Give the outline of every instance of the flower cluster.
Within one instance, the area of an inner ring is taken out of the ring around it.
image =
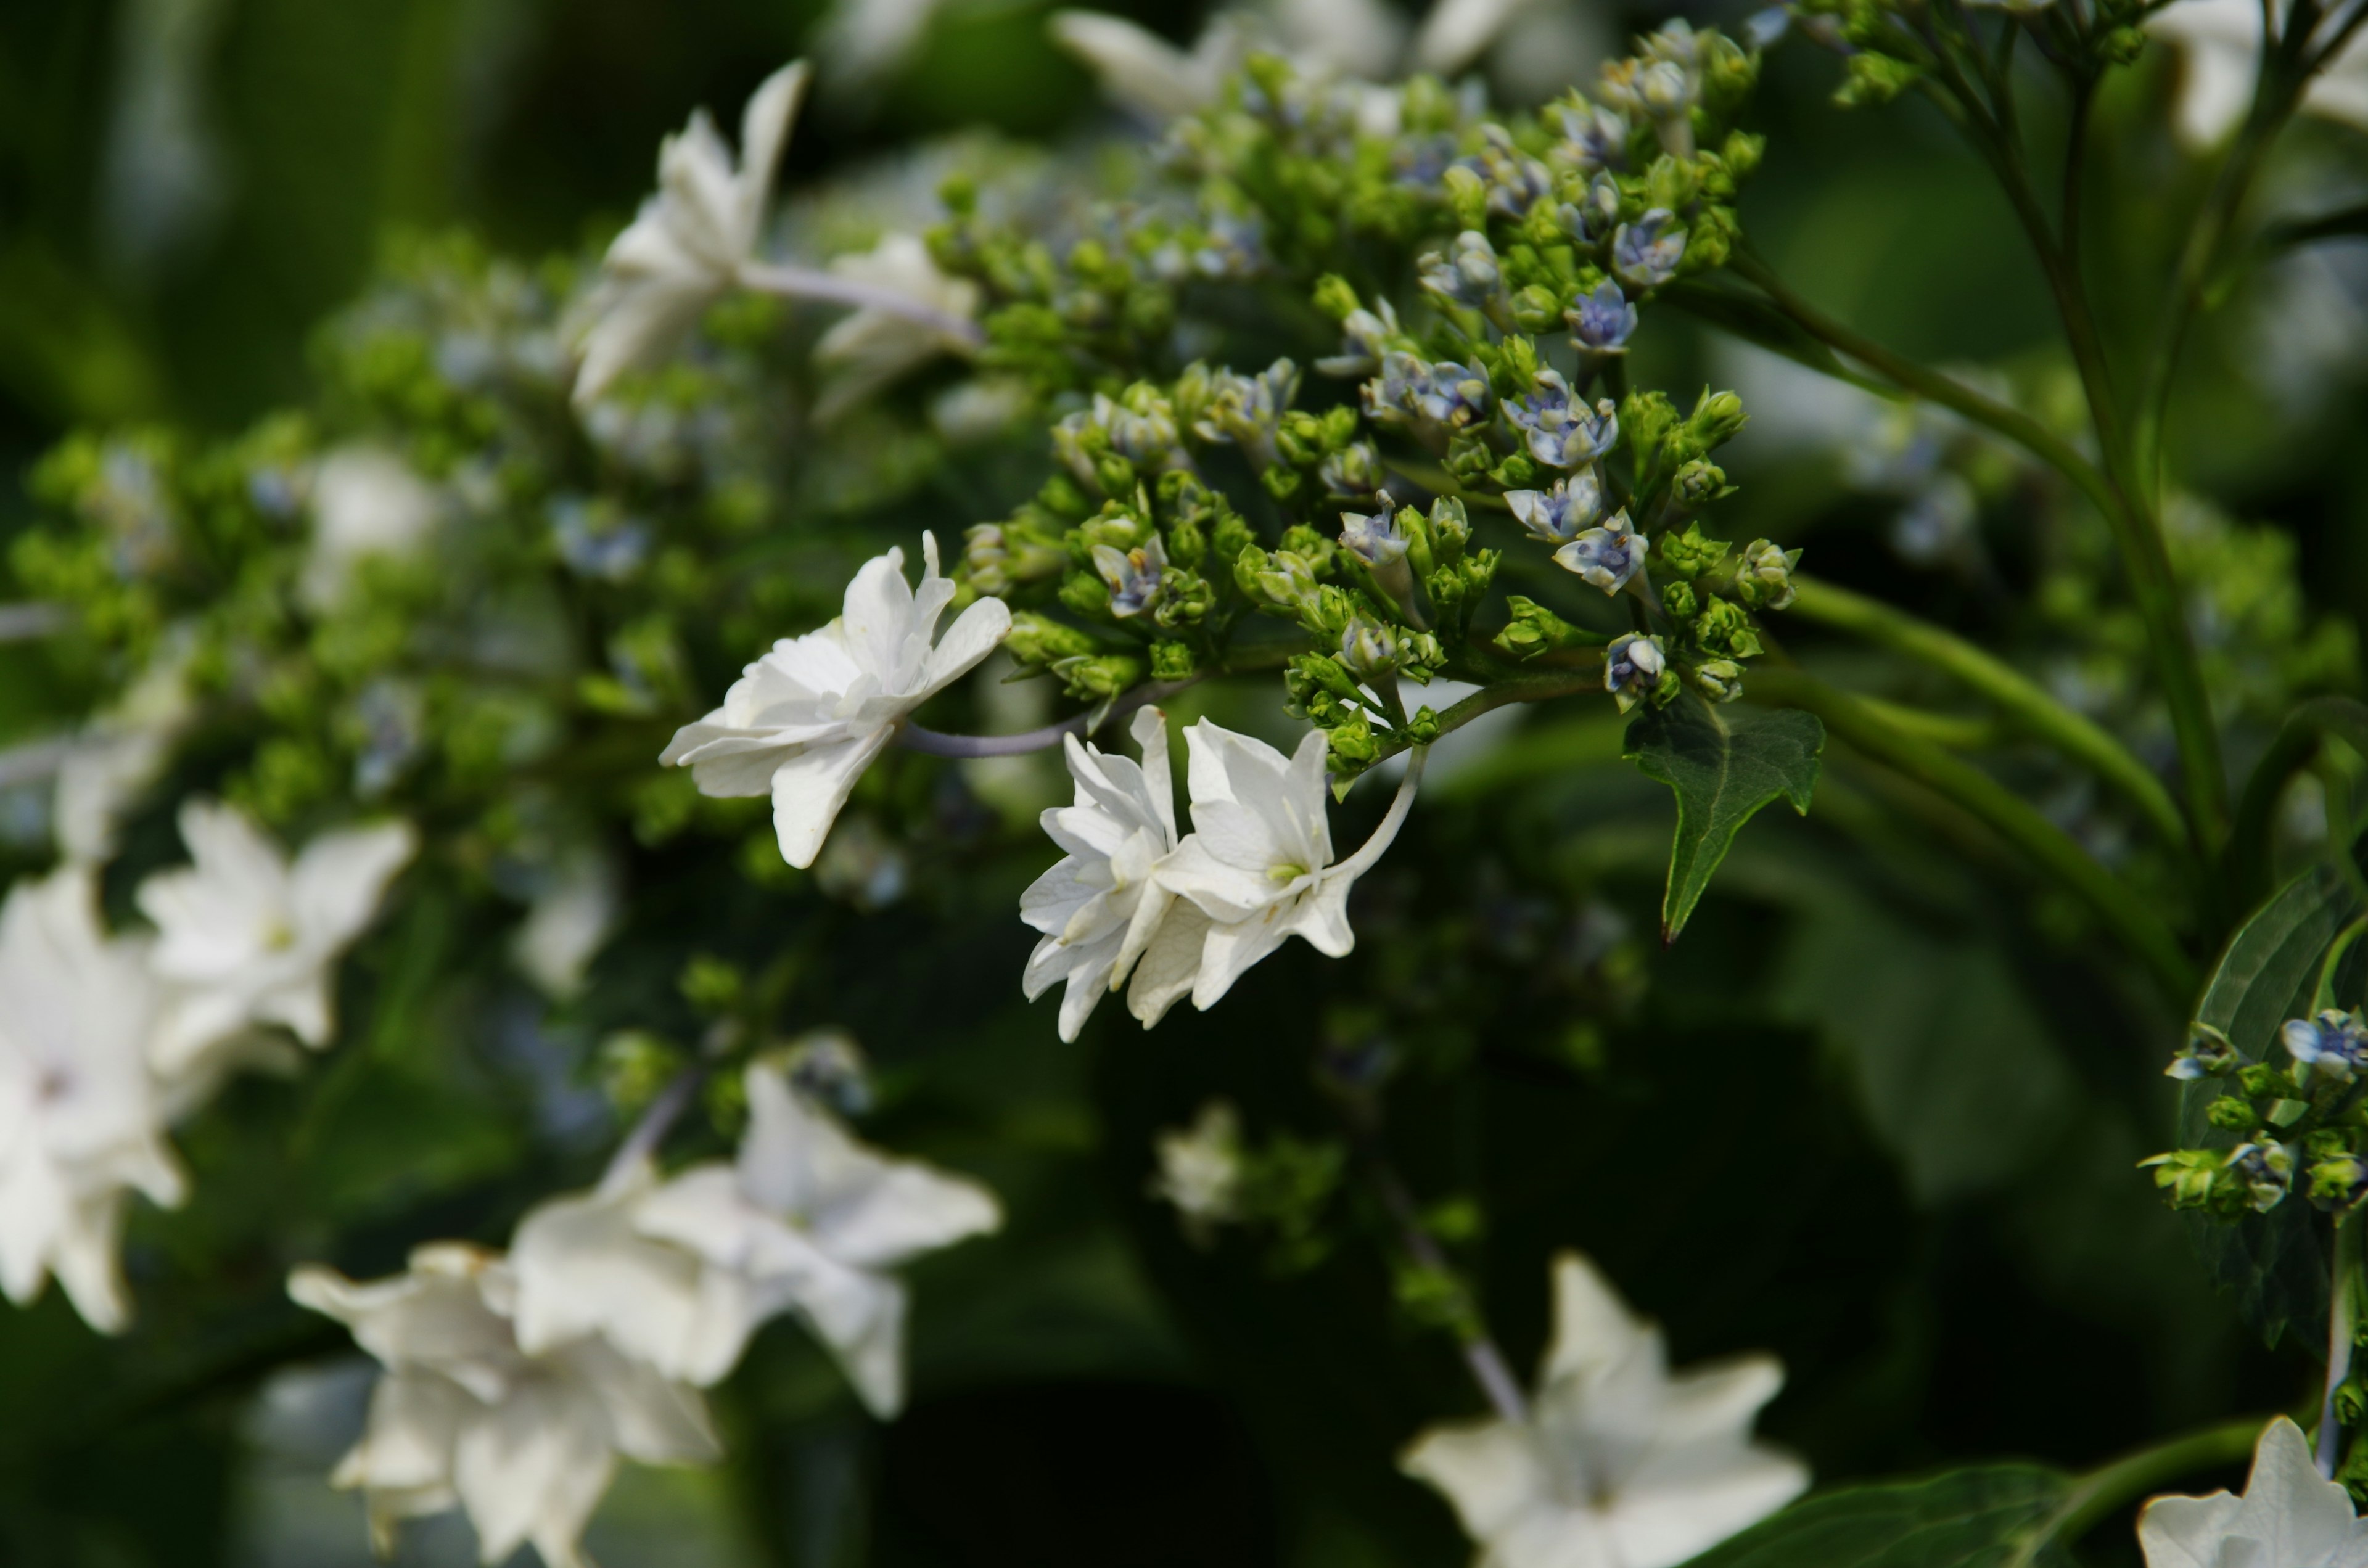
[[[96,869],[73,862],[40,881],[18,883],[0,908],[0,1288],[20,1305],[32,1300],[54,1273],[85,1321],[108,1333],[127,1326],[131,1309],[117,1259],[127,1199],[134,1190],[168,1208],[185,1199],[188,1182],[166,1138],[171,1122],[198,1109],[231,1071],[286,1055],[283,1029],[309,1047],[324,1047],[332,1037],[334,965],[375,914],[389,881],[415,852],[414,833],[404,824],[324,833],[292,862],[247,819],[231,808],[192,800],[179,820],[194,864],[152,876],[136,892],[154,933],[111,934],[100,923]]]
[[[757,1064],[746,1076],[750,1125],[734,1161],[700,1164],[661,1181],[645,1157],[630,1153],[595,1191],[549,1199],[521,1220],[507,1256],[452,1242],[416,1248],[404,1274],[361,1284],[317,1266],[296,1269],[288,1287],[297,1302],[339,1320],[386,1369],[372,1395],[367,1429],[332,1480],[365,1493],[373,1540],[390,1555],[400,1519],[463,1507],[490,1562],[530,1543],[547,1568],[579,1568],[579,1540],[621,1456],[650,1464],[709,1463],[722,1454],[700,1391],[727,1376],[763,1322],[792,1312],[836,1358],[866,1405],[884,1417],[902,1407],[907,1289],[890,1272],[916,1256],[997,1228],[1000,1208],[980,1186],[862,1146],[777,1068]]]
[[[2368,1193],[2368,1109],[2363,1109],[2359,1080],[2368,1065],[2368,1027],[2358,1010],[2326,1008],[2312,1017],[2287,1020],[2277,1036],[2292,1064],[2248,1060],[2222,1031],[2199,1022],[2165,1073],[2182,1081],[2226,1080],[2237,1092],[2219,1094],[2204,1108],[2210,1125],[2237,1139],[2232,1147],[2181,1149],[2144,1161],[2173,1207],[2203,1210],[2224,1218],[2274,1209],[2296,1189],[2317,1208],[2348,1215]]]

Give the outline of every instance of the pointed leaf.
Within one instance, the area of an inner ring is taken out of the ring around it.
[[[1646,710],[1629,725],[1624,752],[1649,777],[1670,786],[1678,797],[1678,818],[1662,917],[1664,941],[1674,939],[1686,923],[1740,827],[1759,810],[1782,796],[1805,815],[1817,778],[1825,729],[1817,717],[1796,710],[1713,706],[1685,693],[1662,709]]]
[[[2065,1499],[2070,1479],[2059,1471],[2034,1464],[2003,1463],[1967,1468],[1918,1481],[1853,1486],[1815,1494],[1691,1561],[1685,1568],[2006,1568]],[[2039,1568],[2068,1562],[2060,1549],[2052,1545],[2020,1560]]]
[[[2277,1029],[2284,1020],[2311,1013],[2321,960],[2337,936],[2362,909],[2337,866],[2323,862],[2294,879],[2240,926],[2219,961],[2197,1006],[2197,1019],[2226,1033],[2247,1063],[2281,1058]],[[2242,1317],[2272,1346],[2291,1325],[2309,1347],[2323,1344],[2327,1319],[2328,1262],[2321,1219],[2306,1203],[2292,1199],[2264,1215],[2246,1214],[2234,1222],[2188,1215],[2191,1237],[2216,1284],[2234,1296]],[[2206,1077],[2183,1085],[2179,1132],[2182,1147],[2228,1147],[2238,1135],[2211,1126],[2205,1117],[2210,1102],[2226,1091],[2225,1083]],[[2362,952],[2356,948],[2345,962],[2339,995],[2357,996]]]

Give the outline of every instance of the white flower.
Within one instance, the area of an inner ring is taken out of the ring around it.
[[[1372,839],[1351,858],[1335,865],[1326,816],[1326,737],[1312,731],[1288,760],[1272,746],[1202,720],[1188,731],[1189,785],[1194,830],[1161,867],[1160,882],[1196,906],[1209,923],[1190,989],[1195,1006],[1205,1009],[1223,997],[1243,972],[1296,934],[1330,958],[1345,956],[1355,945],[1346,906],[1354,880],[1373,865],[1393,841],[1410,806],[1417,771],[1410,767],[1408,778]],[[1144,960],[1156,985],[1167,978],[1164,964],[1184,935],[1170,942],[1165,928]]]
[[[1091,10],[1055,11],[1048,23],[1054,40],[1095,72],[1106,95],[1118,105],[1156,121],[1175,118],[1214,104],[1226,78],[1242,67],[1249,42],[1231,17],[1220,17],[1206,27],[1189,53],[1134,22]]]
[[[1448,75],[1460,72],[1484,53],[1531,0],[1438,0],[1425,18],[1413,48],[1412,63],[1415,69]]]
[[[935,536],[924,533],[924,576],[916,593],[905,583],[901,548],[866,562],[846,590],[842,616],[816,632],[780,641],[728,689],[723,706],[676,733],[660,762],[691,767],[700,791],[712,796],[772,795],[779,844],[789,865],[809,868],[860,773],[887,744],[903,716],[979,663],[1010,631],[1009,611],[1000,599],[982,598],[966,608],[933,648],[931,635],[955,587],[939,574]]]
[[[802,61],[778,70],[762,84],[744,109],[740,155],[736,162],[705,109],[695,111],[686,130],[663,141],[659,157],[659,188],[612,244],[602,263],[603,277],[586,302],[581,361],[573,393],[580,405],[596,400],[620,374],[661,360],[716,300],[735,284],[742,267],[754,257],[777,169],[808,79],[808,68]]]
[[[581,991],[586,969],[616,928],[621,903],[619,869],[610,856],[588,846],[565,856],[551,870],[548,881],[538,890],[512,944],[512,959],[546,994],[564,1001]]]
[[[313,474],[311,506],[313,535],[298,585],[299,601],[318,616],[334,612],[345,599],[359,562],[370,558],[403,559],[414,555],[425,545],[448,509],[445,496],[401,457],[378,446],[356,445],[339,449],[323,457]]]
[[[836,374],[815,414],[825,421],[885,384],[939,354],[967,352],[973,339],[916,315],[868,304],[838,321],[815,345],[815,361]],[[829,264],[832,273],[869,288],[905,297],[950,323],[971,321],[978,309],[981,294],[975,282],[946,275],[937,267],[923,240],[910,233],[888,233],[871,251],[840,256]]]
[[[1751,1438],[1755,1415],[1782,1386],[1782,1369],[1770,1356],[1749,1356],[1670,1376],[1659,1330],[1635,1319],[1590,1262],[1565,1253],[1555,1263],[1555,1333],[1541,1372],[1535,1405],[1524,1423],[1496,1420],[1437,1426],[1422,1434],[1400,1460],[1404,1470],[1444,1493],[1481,1550],[1476,1562],[1487,1568],[1674,1568],[1785,1505],[1805,1488],[1809,1475],[1798,1460]]]
[[[833,82],[840,86],[868,85],[901,67],[919,46],[943,0],[836,0],[823,17],[816,32],[815,52],[824,58]]]
[[[2139,1515],[2138,1538],[2148,1568],[2368,1568],[2368,1522],[2358,1518],[2346,1487],[2319,1474],[2305,1435],[2291,1420],[2282,1416],[2271,1422],[2260,1437],[2245,1494],[2237,1497],[2224,1491],[2205,1496],[2161,1496],[2150,1501]]]
[[[86,1323],[106,1333],[121,1330],[131,1315],[116,1257],[126,1192],[135,1187],[161,1205],[175,1206],[185,1197],[185,1181],[163,1135],[163,1116],[143,1057],[155,1010],[155,989],[145,966],[143,942],[106,937],[99,925],[92,874],[71,866],[42,881],[19,882],[0,909],[0,1287],[20,1306],[35,1299],[53,1271]]]
[[[1046,834],[1067,853],[1021,894],[1021,918],[1045,935],[1030,956],[1022,985],[1031,1001],[1057,982],[1067,983],[1058,1021],[1062,1040],[1074,1040],[1100,996],[1123,983],[1167,920],[1174,919],[1174,892],[1157,881],[1156,872],[1178,841],[1165,714],[1148,706],[1136,713],[1131,732],[1144,754],[1141,765],[1066,736],[1066,758],[1076,787],[1074,805],[1045,810],[1040,819]],[[1181,983],[1151,984],[1138,972],[1129,1006],[1148,1028],[1190,986],[1188,970]],[[1190,909],[1189,924],[1204,930],[1207,923]]]
[[[2174,122],[2181,140],[2195,149],[2210,148],[2224,140],[2243,119],[2252,100],[2262,41],[2262,7],[2259,0],[2180,0],[2147,18],[2146,30],[2180,47],[2181,73]],[[2368,131],[2368,31],[2362,31],[2308,84],[2300,107],[2305,111]]]
[[[751,1121],[735,1162],[695,1165],[639,1202],[633,1222],[640,1235],[680,1246],[703,1264],[702,1290],[751,1291],[757,1319],[791,1308],[831,1351],[869,1408],[884,1418],[903,1406],[906,1288],[888,1271],[919,1255],[999,1227],[1000,1208],[986,1188],[916,1162],[892,1160],[852,1139],[843,1127],[796,1092],[780,1070],[755,1065],[746,1078]]]
[[[122,817],[161,774],[173,748],[197,710],[186,678],[192,638],[187,626],[175,627],[165,648],[138,677],[115,707],[95,718],[60,760],[53,793],[52,820],[60,851],[67,860],[97,863],[113,856]]]
[[[516,1280],[500,1256],[456,1243],[416,1248],[405,1274],[361,1284],[320,1267],[294,1270],[288,1288],[296,1302],[347,1324],[357,1343],[388,1369],[373,1392],[366,1433],[333,1473],[332,1485],[364,1490],[374,1544],[391,1556],[396,1522],[461,1506],[478,1534],[482,1561],[494,1564],[530,1542],[547,1568],[589,1568],[577,1542],[609,1483],[620,1454],[651,1465],[712,1463],[721,1453],[700,1394],[633,1359],[598,1335],[582,1336],[531,1356],[519,1348],[514,1331]]]
[[[1155,1142],[1158,1169],[1152,1185],[1153,1195],[1174,1205],[1189,1229],[1205,1231],[1208,1226],[1237,1218],[1243,1171],[1240,1119],[1233,1105],[1222,1099],[1205,1103],[1190,1127],[1161,1132]]]
[[[321,834],[290,863],[277,845],[235,808],[193,799],[182,807],[178,825],[194,864],[151,877],[139,887],[136,902],[161,932],[150,960],[154,972],[173,986],[169,1003],[150,1047],[151,1065],[165,1080],[191,1072],[203,1053],[255,1024],[282,1024],[308,1046],[325,1047],[333,1030],[332,993],[335,961],[374,916],[388,883],[416,851],[416,834],[401,822]]]

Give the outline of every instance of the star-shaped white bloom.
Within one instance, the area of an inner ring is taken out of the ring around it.
[[[1141,765],[1066,736],[1066,760],[1076,786],[1075,804],[1042,812],[1042,826],[1066,854],[1021,894],[1022,920],[1043,934],[1023,973],[1023,988],[1031,1001],[1059,981],[1066,983],[1058,1022],[1062,1040],[1074,1041],[1099,997],[1124,983],[1166,922],[1179,917],[1203,934],[1207,922],[1196,909],[1175,910],[1175,894],[1156,876],[1178,840],[1165,714],[1148,706],[1136,713],[1131,732],[1144,754]],[[1178,983],[1155,983],[1137,971],[1129,1006],[1148,1028],[1190,987],[1190,968]]]
[[[809,868],[860,774],[888,744],[899,719],[975,665],[1009,633],[1010,612],[1000,599],[981,598],[965,609],[933,648],[935,625],[956,590],[940,574],[935,535],[923,534],[925,572],[917,593],[905,582],[902,549],[894,549],[864,564],[846,590],[842,616],[815,632],[780,641],[728,689],[723,706],[677,733],[660,758],[663,764],[689,766],[700,792],[722,797],[771,794],[779,844],[789,865]]]
[[[200,1056],[256,1024],[282,1024],[308,1046],[321,1048],[331,1040],[334,962],[375,915],[389,881],[416,853],[416,835],[403,822],[321,834],[292,862],[255,824],[233,807],[193,799],[182,807],[178,825],[194,864],[151,877],[139,887],[136,902],[161,932],[150,963],[173,990],[150,1049],[152,1067],[167,1081],[193,1072]]]
[[[1233,18],[1221,16],[1205,28],[1191,51],[1181,50],[1137,23],[1093,10],[1054,11],[1048,24],[1054,40],[1095,72],[1106,95],[1115,103],[1156,121],[1179,117],[1217,102],[1225,80],[1241,67],[1248,51],[1248,40]]]
[[[2368,1568],[2368,1521],[2358,1518],[2346,1487],[2319,1474],[2305,1435],[2291,1420],[2281,1416],[2269,1424],[2259,1439],[2246,1491],[2240,1497],[2223,1491],[2204,1496],[2161,1496],[2148,1503],[2139,1517],[2138,1534],[2147,1568]]]
[[[735,159],[704,108],[695,111],[686,130],[663,141],[659,157],[659,187],[604,256],[601,280],[589,299],[574,396],[580,405],[597,399],[622,373],[660,360],[738,278],[741,267],[755,256],[774,178],[810,74],[801,61],[778,70],[761,85],[744,110],[739,159]]]
[[[171,630],[165,648],[112,708],[95,717],[61,760],[52,798],[52,822],[60,851],[67,860],[97,863],[114,855],[121,819],[160,776],[174,746],[197,712],[187,677],[193,630],[185,623]]]
[[[2193,148],[2210,148],[2224,140],[2243,119],[2252,100],[2262,41],[2262,9],[2260,0],[2180,0],[2146,19],[2146,30],[2179,46],[2181,75],[2173,121],[2181,140]],[[2368,30],[2362,31],[2309,83],[2300,106],[2302,110],[2368,131]]]
[[[331,1476],[333,1486],[364,1491],[374,1544],[391,1556],[395,1525],[404,1518],[463,1507],[478,1535],[483,1562],[496,1563],[530,1542],[547,1568],[589,1568],[578,1546],[582,1531],[614,1474],[619,1454],[649,1464],[708,1464],[722,1453],[700,1395],[592,1335],[529,1354],[520,1348],[514,1331],[517,1284],[509,1265],[497,1254],[450,1242],[416,1248],[404,1274],[361,1284],[321,1267],[295,1269],[288,1288],[297,1303],[347,1324],[357,1343],[388,1369],[373,1392],[365,1434]]]
[[[966,353],[974,341],[946,325],[972,321],[979,308],[980,291],[975,282],[950,276],[938,269],[926,244],[915,234],[893,233],[883,236],[871,251],[839,256],[829,263],[832,274],[882,293],[904,297],[943,321],[869,304],[837,322],[815,344],[815,362],[833,373],[831,385],[816,409],[816,417],[825,421],[914,368],[945,353]]]
[[[18,882],[0,910],[0,1287],[19,1305],[32,1301],[53,1271],[86,1323],[106,1333],[122,1329],[131,1313],[117,1259],[124,1199],[135,1187],[161,1205],[176,1206],[185,1195],[185,1181],[163,1135],[163,1114],[143,1055],[155,1014],[156,988],[147,971],[143,941],[108,937],[98,923],[95,883],[88,870],[71,866],[41,881]]]
[[[1479,1548],[1481,1568],[1674,1568],[1778,1509],[1806,1488],[1808,1472],[1797,1460],[1752,1439],[1753,1418],[1782,1383],[1782,1367],[1770,1356],[1748,1356],[1670,1375],[1659,1330],[1634,1318],[1591,1263],[1574,1253],[1555,1260],[1555,1333],[1543,1364],[1534,1407],[1524,1423],[1494,1420],[1433,1427],[1420,1436],[1400,1460],[1404,1470],[1444,1493]]]
[[[751,1122],[735,1162],[695,1165],[638,1202],[633,1226],[642,1236],[679,1246],[724,1281],[701,1280],[716,1295],[745,1290],[754,1321],[792,1309],[832,1353],[868,1407],[885,1418],[902,1408],[907,1288],[889,1272],[917,1256],[1000,1226],[1000,1206],[985,1187],[916,1162],[894,1160],[855,1141],[839,1123],[797,1093],[779,1070],[756,1065],[746,1075]],[[687,1358],[676,1364],[696,1370],[703,1364]]]
[[[402,457],[381,447],[357,443],[326,454],[313,470],[311,496],[312,539],[297,587],[301,602],[318,616],[334,612],[347,597],[360,562],[372,557],[398,560],[416,554],[428,541],[449,509],[447,497]]]
[[[1188,730],[1189,785],[1194,830],[1162,865],[1158,880],[1198,909],[1209,922],[1191,985],[1193,1005],[1205,1010],[1224,996],[1242,973],[1296,934],[1330,958],[1345,956],[1355,945],[1346,909],[1353,881],[1374,865],[1394,839],[1412,802],[1413,771],[1369,842],[1345,861],[1334,862],[1326,812],[1326,736],[1313,730],[1289,759],[1261,741],[1224,729],[1204,719]],[[1144,962],[1159,984],[1166,977],[1164,961],[1182,944],[1183,927],[1175,940],[1155,941]]]

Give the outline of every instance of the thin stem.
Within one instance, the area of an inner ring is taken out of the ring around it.
[[[2182,1476],[2238,1461],[2252,1450],[2269,1419],[2259,1415],[2238,1418],[2135,1452],[2079,1476],[2056,1509],[2023,1534],[1998,1568],[2032,1568],[2054,1548],[2070,1543],[2130,1503]]]
[[[1109,704],[1035,730],[1003,736],[969,736],[932,731],[906,720],[896,726],[894,744],[926,755],[956,758],[974,758],[1022,755],[1059,747],[1069,734],[1087,735],[1111,721],[1191,687],[1204,676],[1196,676],[1183,680],[1147,683],[1117,698]]]
[[[1938,626],[1881,602],[1819,580],[1796,575],[1792,614],[1848,631],[1947,674],[1991,701],[2023,728],[2089,767],[2131,803],[2168,846],[2182,849],[2192,846],[2187,824],[2164,784],[2118,740],[2090,720],[2058,702],[2035,683],[1993,655]]]
[[[1429,754],[1429,745],[1414,746],[1407,768],[1383,820],[1356,852],[1332,868],[1332,875],[1360,876],[1373,867],[1393,843],[1411,810]]]
[[[2171,929],[2150,903],[2102,868],[2068,835],[1994,778],[1927,741],[1892,727],[1858,699],[1793,668],[1755,668],[1745,693],[1749,699],[1813,711],[1838,736],[1859,752],[1935,791],[1976,818],[2020,851],[2032,867],[2081,900],[2178,1004],[2184,1006],[2195,991],[2196,972]]]
[[[743,286],[760,292],[880,311],[936,330],[962,346],[973,349],[985,343],[984,331],[977,324],[893,289],[857,280],[826,270],[786,264],[745,262],[738,267],[738,279]]]
[[[2223,860],[2223,878],[2238,914],[2250,909],[2266,892],[2270,871],[2271,831],[2278,801],[2291,778],[2309,763],[2327,736],[2340,737],[2368,759],[2368,707],[2348,698],[2323,697],[2302,703],[2291,713],[2255,767],[2242,793]],[[2350,854],[2350,845],[2337,844],[2335,852]]]
[[[695,1063],[680,1069],[650,1103],[625,1139],[619,1145],[604,1173],[601,1185],[605,1189],[625,1177],[637,1166],[653,1156],[676,1121],[689,1107],[709,1073],[706,1064]]]
[[[2335,982],[2338,970],[2351,948],[2363,934],[2368,934],[2368,914],[2363,914],[2346,926],[2338,935],[2322,958],[2311,1009],[2315,1013],[2329,1009],[2335,1006]]]
[[[2339,1391],[2350,1373],[2358,1304],[2356,1299],[2362,1257],[2361,1214],[2356,1208],[2337,1220],[2329,1299],[2330,1318],[2327,1355],[2327,1374],[2317,1428],[2316,1458],[2319,1474],[2332,1480],[2340,1456],[2342,1425],[2337,1407]]]
[[[1423,1222],[1413,1197],[1383,1153],[1369,1115],[1350,1118],[1351,1130],[1366,1166],[1368,1177],[1397,1229],[1400,1244],[1417,1267],[1448,1282],[1455,1296],[1460,1348],[1476,1383],[1499,1418],[1513,1425],[1523,1425],[1530,1419],[1526,1399],[1463,1284]]]

